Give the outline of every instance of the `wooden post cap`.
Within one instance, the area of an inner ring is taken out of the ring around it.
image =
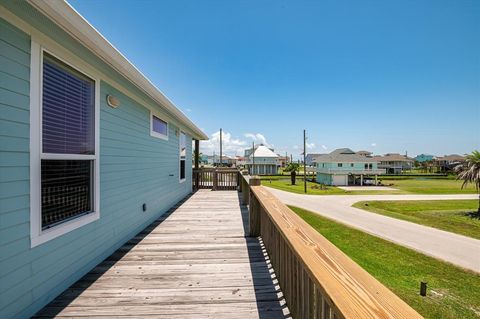
[[[259,177],[257,176],[252,176],[249,180],[249,185],[252,186],[259,186],[261,185],[261,181]]]

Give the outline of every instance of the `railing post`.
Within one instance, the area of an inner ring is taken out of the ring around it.
[[[195,140],[195,153],[194,157],[195,157],[194,163],[194,167],[197,172],[195,175],[195,180],[194,178],[195,184],[195,189],[199,189],[199,175],[198,171],[199,167],[199,140]]]
[[[249,198],[249,235],[252,237],[256,237],[260,236],[261,224],[260,213],[261,215],[261,208],[260,204],[252,191],[251,186],[259,186],[261,183],[259,176],[252,176],[249,180],[249,193],[250,191]]]
[[[246,179],[242,176],[241,176],[242,194],[242,204],[244,205],[248,205],[249,203],[250,188],[249,187]],[[248,170],[243,170],[242,173],[242,175],[248,175]]]

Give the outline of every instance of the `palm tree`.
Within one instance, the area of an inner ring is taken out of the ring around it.
[[[479,207],[477,211],[477,215],[480,216],[480,153],[478,150],[474,150],[471,154],[467,155],[465,163],[457,165],[455,168],[455,172],[457,173],[457,179],[463,180],[462,189],[468,184],[471,183],[475,185],[476,189],[479,193]]]
[[[296,181],[296,172],[299,168],[299,165],[300,164],[291,162],[287,166],[284,170],[286,172],[290,172],[291,174],[291,184],[294,185],[295,185]]]

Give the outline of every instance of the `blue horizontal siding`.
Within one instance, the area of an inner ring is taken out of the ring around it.
[[[0,130],[0,183],[2,204],[0,208],[0,318],[25,318],[32,315],[87,272],[165,212],[173,205],[191,192],[191,137],[187,135],[187,177],[184,183],[179,183],[179,141],[177,135],[179,128],[175,123],[169,123],[169,139],[163,140],[150,136],[150,111],[140,103],[126,96],[105,82],[100,82],[100,219],[34,248],[30,248],[30,226],[29,107],[30,37],[0,18]],[[94,59],[81,47],[56,28],[51,31],[62,45],[86,58],[86,62],[117,80],[117,74]],[[106,94],[114,95],[120,102],[120,107],[113,109],[106,104]],[[14,2],[5,4],[11,7],[29,5]],[[31,21],[39,20],[42,27],[47,24],[38,16]],[[147,206],[147,212],[141,210],[144,202]],[[26,10],[19,10],[17,14],[25,14]],[[130,85],[129,90],[138,90]],[[118,83],[126,83],[119,78]]]

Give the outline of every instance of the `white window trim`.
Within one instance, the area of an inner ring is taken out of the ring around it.
[[[83,71],[84,68],[77,66],[78,59],[73,56],[47,46],[41,44],[32,37],[31,45],[30,82],[30,228],[31,248],[37,246],[90,223],[100,218],[100,158],[99,154],[100,146],[99,132],[100,102],[100,81],[98,76],[93,76]],[[42,154],[42,96],[43,52],[50,54],[76,70],[84,74],[95,81],[95,155]],[[59,224],[48,229],[42,230],[41,215],[41,159],[89,159],[94,161],[93,177],[94,179],[94,196],[93,205],[94,211]]]
[[[169,122],[163,119],[162,115],[159,114],[150,110],[150,136],[158,138],[168,141],[169,137]],[[167,125],[167,134],[165,135],[157,132],[153,130],[153,116],[154,116],[165,122]]]
[[[185,160],[184,158],[185,164],[185,176],[182,180],[181,175],[181,167],[180,163],[181,159],[181,135],[184,134],[185,136],[185,148],[187,149],[186,144],[187,146],[187,140],[186,142],[187,136],[188,135],[184,132],[180,130],[179,133],[179,139],[178,137],[179,145],[179,162],[178,160],[179,168],[179,183],[182,183],[186,181],[186,169],[187,157],[186,155],[188,154],[185,154]]]

